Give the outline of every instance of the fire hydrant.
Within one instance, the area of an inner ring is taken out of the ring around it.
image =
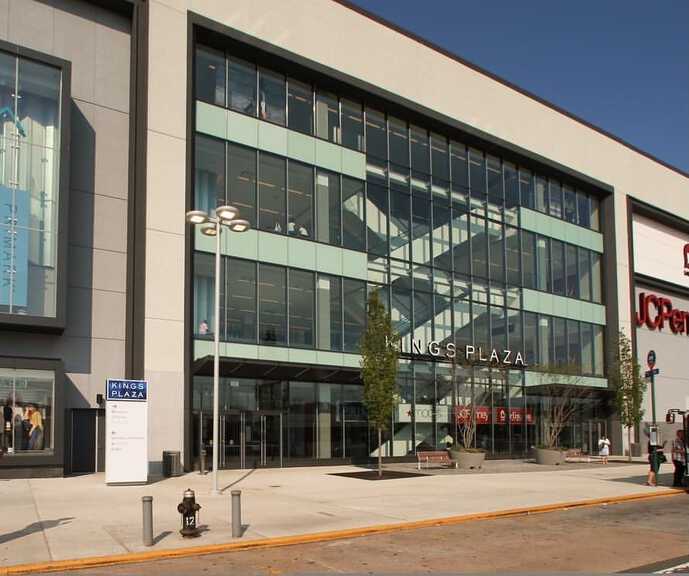
[[[182,515],[182,528],[180,531],[183,537],[196,537],[200,535],[197,525],[198,521],[198,512],[201,507],[195,500],[195,494],[193,490],[187,489],[183,494],[182,502],[179,503],[177,508],[179,513]]]

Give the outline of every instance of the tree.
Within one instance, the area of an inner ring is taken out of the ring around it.
[[[618,344],[614,362],[610,369],[608,376],[609,383],[616,392],[615,401],[621,423],[627,429],[628,443],[629,448],[628,457],[631,462],[632,457],[631,444],[631,431],[634,426],[638,427],[645,411],[641,407],[646,388],[646,384],[640,373],[640,367],[636,358],[633,354],[630,340],[621,330],[618,334]]]
[[[462,449],[468,451],[477,451],[474,447],[477,425],[477,407],[486,406],[490,404],[490,393],[482,387],[475,388],[469,383],[467,386],[466,377],[464,383],[457,384],[456,380],[457,364],[456,358],[452,358],[452,379],[457,389],[455,423],[456,427],[457,443],[461,445]]]
[[[369,295],[366,330],[361,340],[361,372],[364,385],[364,403],[367,409],[369,421],[377,430],[378,438],[378,476],[382,477],[382,432],[389,427],[395,405],[396,387],[396,378],[398,366],[398,350],[399,336],[393,329],[390,315],[380,300],[376,290]]]
[[[541,423],[543,427],[542,446],[551,449],[558,447],[560,434],[570,422],[578,407],[581,400],[589,397],[591,393],[589,389],[581,386],[582,378],[576,365],[560,364],[556,366],[540,365],[537,371],[542,373],[541,380],[546,379],[546,383],[534,388],[531,393],[541,395]]]

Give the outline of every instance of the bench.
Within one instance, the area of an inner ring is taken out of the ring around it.
[[[417,469],[421,470],[422,463],[426,463],[426,468],[428,468],[430,463],[434,463],[440,465],[444,465],[457,467],[457,462],[451,459],[447,451],[439,450],[441,451],[421,451],[416,453],[417,459]]]

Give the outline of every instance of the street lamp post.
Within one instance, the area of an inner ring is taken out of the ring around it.
[[[213,443],[212,466],[212,494],[220,494],[218,483],[219,439],[219,374],[220,298],[221,233],[224,226],[228,227],[230,231],[242,233],[250,229],[250,224],[247,220],[239,219],[239,211],[231,205],[223,205],[215,208],[215,216],[210,216],[207,212],[200,210],[193,210],[186,213],[186,221],[195,225],[201,225],[201,232],[208,236],[214,236],[216,240],[215,255],[214,323],[214,367],[213,390]]]

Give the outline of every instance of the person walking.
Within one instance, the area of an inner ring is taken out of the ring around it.
[[[659,446],[652,444],[649,440],[648,447],[648,461],[650,467],[647,480],[646,485],[651,486],[657,486],[657,477],[661,464],[667,460],[663,452],[663,446]]]
[[[602,459],[602,464],[608,464],[608,460],[611,442],[604,434],[600,438],[598,443],[599,455]]]
[[[679,429],[676,434],[676,438],[673,440],[672,447],[672,459],[674,467],[673,487],[683,487],[683,482],[686,466],[686,455],[684,430]]]

